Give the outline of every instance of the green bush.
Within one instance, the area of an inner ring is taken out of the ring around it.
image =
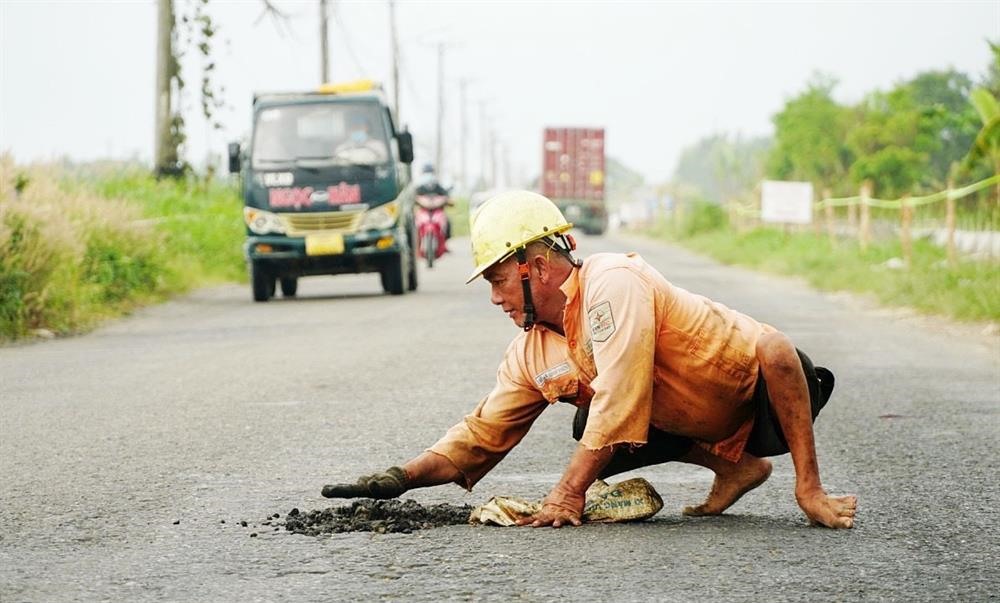
[[[149,239],[144,240],[121,232],[95,230],[91,232],[82,263],[84,282],[97,286],[97,296],[100,301],[114,303],[157,291],[159,276],[171,270],[155,243],[151,245]]]
[[[718,204],[705,201],[696,201],[687,207],[680,224],[678,226],[679,230],[678,234],[683,237],[690,237],[698,234],[716,231],[725,228],[728,224],[728,216],[722,207]]]

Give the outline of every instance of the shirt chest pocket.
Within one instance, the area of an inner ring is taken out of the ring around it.
[[[562,400],[577,398],[579,389],[579,383],[576,373],[566,361],[547,369],[535,376],[535,384],[546,400],[552,403]]]

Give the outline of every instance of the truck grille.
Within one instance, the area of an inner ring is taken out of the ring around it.
[[[282,213],[278,216],[285,225],[286,233],[290,236],[300,236],[319,231],[337,231],[346,233],[356,231],[363,215],[364,211],[339,211],[337,212]]]

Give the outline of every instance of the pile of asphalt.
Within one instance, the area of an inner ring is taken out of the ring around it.
[[[416,530],[452,525],[467,524],[473,507],[468,505],[459,506],[447,504],[424,506],[411,499],[402,500],[394,499],[387,500],[359,499],[348,505],[304,512],[294,508],[285,516],[284,525],[286,530],[295,533],[313,536],[325,534],[362,531],[380,533],[410,533]]]

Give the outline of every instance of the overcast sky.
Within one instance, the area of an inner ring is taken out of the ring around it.
[[[532,178],[540,171],[542,130],[546,125],[606,127],[608,152],[656,183],[671,177],[681,150],[711,133],[771,134],[771,117],[819,71],[838,78],[837,99],[848,103],[926,70],[955,68],[979,80],[991,58],[986,39],[1000,40],[1000,2],[816,2],[812,3],[562,2],[426,2],[398,0],[397,19],[402,56],[401,117],[415,135],[419,163],[433,158],[437,93],[436,42],[445,42],[445,172],[457,174],[460,163],[459,79],[468,78],[467,172],[479,174],[480,125],[487,122],[507,148],[514,178]],[[65,156],[76,159],[138,157],[149,162],[152,155],[156,16],[155,0],[93,1],[0,0],[0,149],[11,151],[19,162]],[[198,117],[197,61],[186,60],[189,159],[196,164],[248,133],[252,90],[312,89],[320,80],[318,0],[273,0],[289,19],[282,23],[263,17],[261,0],[211,0],[208,7],[219,28],[215,57],[228,108],[222,113],[223,131],[209,132]],[[388,4],[378,0],[355,2],[331,0],[330,53],[332,81],[366,77],[391,83]]]

